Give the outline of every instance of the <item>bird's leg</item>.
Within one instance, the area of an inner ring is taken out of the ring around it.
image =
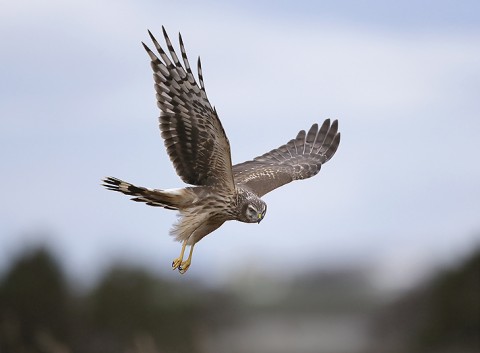
[[[191,264],[191,261],[194,247],[195,243],[190,246],[190,250],[189,255],[186,261],[183,261],[178,268],[180,273],[183,274],[187,271]]]
[[[181,253],[180,253],[179,257],[173,260],[172,265],[172,269],[174,270],[178,268],[180,268],[180,266],[182,263],[185,250],[187,244],[187,240],[185,240],[182,245]]]

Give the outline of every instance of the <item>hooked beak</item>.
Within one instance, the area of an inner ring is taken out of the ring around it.
[[[259,213],[258,216],[258,223],[257,221],[258,225],[263,219],[263,217],[261,213]]]

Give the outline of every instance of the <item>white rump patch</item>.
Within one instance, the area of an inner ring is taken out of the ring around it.
[[[174,188],[170,189],[162,189],[161,191],[166,194],[174,196],[179,196],[183,195],[184,191],[184,189],[182,188]]]

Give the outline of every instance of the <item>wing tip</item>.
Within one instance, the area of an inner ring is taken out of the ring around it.
[[[334,128],[334,126],[337,131],[338,129],[338,119],[335,119],[332,123],[330,128]]]
[[[156,40],[152,32],[148,29],[147,30],[147,31],[149,35],[153,42],[156,42]]]
[[[141,43],[146,51],[149,52],[151,51],[147,45],[142,41],[141,42]]]
[[[324,154],[327,157],[324,163],[328,162],[335,154],[339,146],[341,138],[341,133],[339,132],[337,132],[333,138],[333,139],[330,145]]]
[[[302,130],[299,131],[297,135],[297,141],[300,137],[300,139],[304,138],[305,134],[306,136],[306,131],[302,129]]]
[[[181,33],[179,32],[178,34],[179,38],[179,42],[182,47],[184,46],[184,44]]]

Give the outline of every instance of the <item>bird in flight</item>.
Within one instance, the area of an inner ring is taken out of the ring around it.
[[[337,121],[325,120],[320,127],[315,122],[307,132],[301,130],[294,139],[281,146],[251,160],[232,166],[229,141],[215,109],[208,100],[205,89],[200,59],[198,59],[198,83],[192,72],[180,33],[179,41],[183,66],[180,61],[163,26],[162,29],[169,54],[162,48],[150,31],[148,32],[157,52],[156,54],[142,42],[151,60],[157,104],[160,109],[159,126],[166,149],[178,175],[189,186],[176,189],[153,189],[137,186],[113,177],[104,178],[103,184],[107,189],[133,196],[132,200],[180,212],[179,218],[169,233],[182,243],[180,256],[172,261],[172,268],[183,274],[190,267],[194,245],[207,235],[217,229],[226,221],[235,220],[247,223],[260,223],[266,215],[267,204],[260,198],[267,193],[292,181],[309,178],[317,174],[323,165],[336,153],[340,140]],[[188,258],[184,260],[186,246],[190,246]]]

